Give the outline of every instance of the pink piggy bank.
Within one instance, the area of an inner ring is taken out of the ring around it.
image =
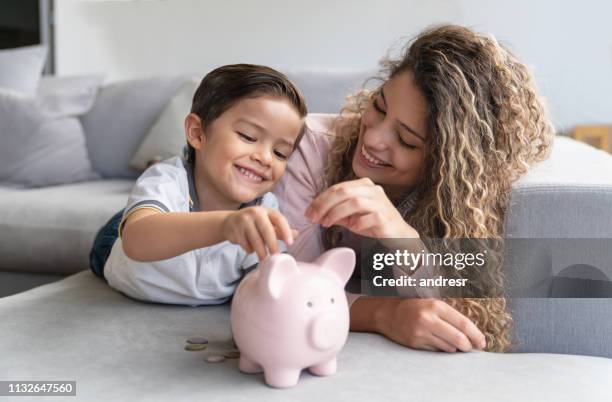
[[[242,280],[234,295],[231,308],[231,324],[234,340],[240,351],[239,369],[245,373],[258,373],[263,370],[266,383],[273,387],[282,388],[296,385],[302,369],[307,368],[312,374],[322,376],[334,374],[337,369],[336,357],[346,341],[349,330],[349,309],[344,291],[344,287],[354,270],[355,254],[351,248],[336,248],[324,253],[313,263],[298,262],[288,254],[273,255]]]

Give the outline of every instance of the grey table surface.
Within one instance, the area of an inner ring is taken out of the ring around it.
[[[0,299],[0,381],[77,381],[77,397],[29,397],[0,398],[4,400],[165,401],[273,401],[282,400],[311,401],[345,400],[458,401],[612,401],[612,359],[582,356],[543,354],[499,354],[480,352],[451,354],[417,351],[400,346],[377,334],[352,333],[340,355],[338,373],[329,377],[315,377],[303,371],[298,386],[279,391],[264,385],[262,374],[248,375],[240,373],[235,359],[216,364],[206,364],[203,359],[209,351],[188,352],[183,349],[187,337],[201,334],[211,341],[210,350],[223,351],[231,342],[228,306],[190,307],[149,304],[134,301],[114,291],[89,272],[81,272],[58,282],[42,286],[20,294]]]

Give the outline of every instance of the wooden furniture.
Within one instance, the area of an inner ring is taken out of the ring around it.
[[[610,131],[610,126],[602,125],[593,125],[589,126],[577,126],[572,135],[573,138],[579,141],[587,143],[599,149],[612,153],[612,149],[610,144],[612,141]]]

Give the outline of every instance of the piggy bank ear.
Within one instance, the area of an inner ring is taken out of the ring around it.
[[[329,270],[336,274],[343,286],[347,283],[351,276],[355,267],[355,261],[356,259],[354,251],[350,248],[342,247],[332,249],[326,252],[316,259],[316,260],[313,264],[320,266],[324,269]]]
[[[294,258],[287,254],[280,254],[272,256],[263,262],[261,267],[262,273],[261,280],[261,284],[264,288],[265,292],[270,294],[274,299],[278,299],[281,296],[282,290],[285,284],[290,277],[298,274],[298,269],[297,264]]]

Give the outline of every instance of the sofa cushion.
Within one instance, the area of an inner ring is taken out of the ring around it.
[[[80,116],[88,112],[92,107],[96,99],[96,95],[102,84],[103,80],[103,75],[76,75],[74,76],[43,76],[36,91],[36,95],[44,105],[46,110],[50,113],[55,115],[70,116]]]
[[[201,83],[193,78],[183,83],[176,94],[174,95],[148,132],[130,161],[130,166],[137,171],[144,171],[151,161],[160,161],[174,156],[183,154],[183,149],[186,144],[186,136],[184,126],[186,117],[190,112],[195,91]]]
[[[36,91],[46,59],[48,50],[46,46],[39,45],[0,50],[0,87],[9,89],[31,95]]]
[[[413,350],[400,346],[377,334],[351,333],[344,348],[338,356],[338,373],[328,377],[317,377],[304,372],[295,388],[280,390],[266,387],[261,374],[251,375],[239,373],[237,358],[210,365],[203,360],[208,353],[222,352],[231,342],[228,305],[197,307],[176,306],[137,302],[117,293],[90,272],[83,272],[61,281],[34,289],[24,293],[0,299],[0,317],[12,317],[0,326],[0,372],[7,373],[2,380],[48,379],[76,381],[78,400],[95,401],[162,401],[185,400],[220,401],[327,401],[334,400],[359,401],[520,401],[609,401],[611,392],[612,360],[603,358],[547,354],[502,354],[479,352],[449,354]],[[187,339],[195,335],[206,336],[210,341],[207,351],[190,352],[183,349]]]
[[[46,186],[94,179],[99,177],[93,170],[88,154],[82,126],[76,114],[84,112],[92,103],[96,93],[95,89],[87,91],[85,100],[81,100],[85,107],[75,107],[74,102],[61,103],[58,99],[67,98],[64,94],[33,96],[25,95],[0,88],[0,141],[3,145],[0,149],[0,181],[22,184],[28,186]]]
[[[159,77],[113,83],[101,89],[91,111],[82,118],[90,156],[94,169],[105,178],[134,178],[138,176],[139,172],[130,168],[129,161],[138,148],[142,140],[161,112],[187,77]]]
[[[112,215],[125,206],[128,194],[133,184],[132,180],[102,180],[75,184],[33,189],[14,189],[0,186],[0,269],[15,271],[70,274],[89,267],[88,255],[94,238],[97,232]]]

